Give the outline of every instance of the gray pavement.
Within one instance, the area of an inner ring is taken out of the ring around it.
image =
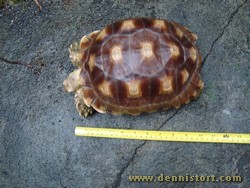
[[[250,133],[250,51],[249,47],[250,19],[249,14],[250,4],[248,0],[210,1],[184,1],[116,0],[101,1],[97,0],[41,1],[42,11],[36,15],[37,8],[33,2],[19,4],[9,9],[0,11],[0,56],[9,59],[30,63],[40,69],[36,71],[20,65],[13,65],[0,62],[0,187],[44,187],[48,188],[61,187],[65,188],[78,187],[88,188],[107,187],[119,188],[128,187],[226,187],[232,188],[237,187],[250,188],[250,145],[236,144],[215,144],[163,142],[108,139],[96,138],[81,138],[74,136],[74,128],[78,125],[101,127],[145,129],[180,131],[200,131]],[[138,116],[115,116],[108,114],[96,114],[86,119],[79,117],[73,102],[73,95],[67,94],[63,91],[62,82],[74,68],[69,62],[68,48],[71,43],[78,40],[84,35],[102,27],[113,21],[124,18],[140,16],[162,18],[176,21],[188,27],[199,36],[197,44],[203,57],[202,77],[205,83],[205,87],[199,99],[177,110],[173,109],[150,114],[145,114]],[[128,175],[150,175],[157,176],[161,174],[168,175],[182,175],[231,176],[238,175],[243,178],[243,182],[150,182],[128,182]]]

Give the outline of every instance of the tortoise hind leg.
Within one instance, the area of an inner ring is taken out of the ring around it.
[[[75,101],[76,107],[78,111],[80,116],[86,117],[90,115],[94,112],[93,108],[91,106],[89,107],[84,103],[83,98],[84,98],[83,93],[83,89],[81,88],[79,89],[75,92]]]
[[[91,43],[99,33],[100,31],[98,30],[82,37],[79,44],[76,42],[70,45],[69,51],[70,55],[69,56],[72,63],[74,65],[78,67],[82,66],[81,65],[81,61],[83,57],[84,53],[85,50],[89,47]]]

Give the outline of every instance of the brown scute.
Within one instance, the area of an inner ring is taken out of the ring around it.
[[[180,92],[179,99],[181,104],[185,104],[189,103],[190,99],[189,101],[189,97],[186,92],[182,92],[181,94]]]
[[[99,100],[101,99],[96,98],[96,99],[92,104],[91,106],[98,112],[101,113],[106,113],[107,109],[106,111],[107,108],[105,103],[101,101]]]
[[[156,77],[151,77],[153,78],[149,78],[148,84],[149,90],[148,89],[149,97],[149,103],[158,103],[162,102],[159,100],[161,99],[157,97],[161,86],[159,85],[161,85],[160,80]]]
[[[118,37],[115,36],[106,41],[104,45],[102,47],[102,52],[100,56],[99,57],[100,61],[98,61],[102,66],[103,67],[103,71],[108,75],[118,78],[123,78],[123,77],[131,72],[131,68],[129,62],[129,56],[128,52],[129,48],[129,44],[126,36],[122,36]],[[121,59],[117,60],[113,59],[112,56],[112,50],[117,47],[121,49]]]
[[[167,110],[172,107],[170,104],[165,104],[167,105],[158,104],[161,105],[161,109],[160,107],[159,110]]]
[[[149,85],[150,83],[149,82],[149,78],[145,78],[145,76],[143,80],[142,78],[141,84],[142,94],[142,98],[149,103],[150,99]]]
[[[87,61],[88,61],[89,57],[89,47],[87,50],[83,51],[83,54],[81,60],[81,61],[84,66]]]
[[[83,94],[84,98],[83,99],[84,103],[89,107],[90,107],[92,103],[95,99],[96,97],[94,92],[92,88],[84,86],[82,89],[84,91]]]
[[[90,72],[92,72],[95,66],[96,66],[95,63],[96,59],[95,61],[95,56],[94,55],[90,55],[88,60],[88,64]]]
[[[181,41],[184,35],[183,30],[182,30],[178,27],[177,27],[172,23],[169,24],[171,32],[171,33],[174,37],[175,38],[179,40],[177,41]]]
[[[189,49],[194,46],[192,42],[191,44],[190,41],[185,37],[184,38],[183,36],[182,41],[185,41],[181,43],[182,45],[185,49]],[[181,41],[180,40],[180,42],[181,42]]]
[[[101,50],[100,49],[102,48],[102,44],[103,44],[101,40],[97,41],[98,40],[94,40],[89,49],[89,55],[93,54],[94,56],[95,54],[96,58],[100,57],[101,55]]]
[[[177,53],[173,53],[174,56],[171,57],[174,58],[177,63],[178,61],[178,64],[180,64],[184,62],[184,53],[183,48],[179,42],[174,42],[170,44],[170,48],[171,47],[172,47],[171,45],[174,45],[175,49],[176,47],[178,51],[178,55]]]
[[[194,73],[196,74],[194,75],[192,80],[191,80],[189,85],[187,86],[186,90],[185,90],[191,100],[196,99],[199,95],[203,87],[203,82],[200,78],[198,74]]]
[[[153,19],[143,18],[142,19],[142,23],[143,21],[144,28],[152,28],[154,24],[154,20]]]
[[[190,58],[194,61],[196,61],[197,57],[197,53],[195,48],[194,47],[190,47],[192,48],[189,48],[189,50],[188,54]]]
[[[183,48],[173,37],[166,35],[162,35],[161,38],[161,51],[163,51],[165,48],[165,52],[161,52],[163,53],[161,54],[166,55],[162,57],[164,65],[166,65],[165,68],[175,70],[179,68],[180,64],[182,64],[184,61],[184,56],[185,54]],[[173,50],[169,50],[174,46],[178,48],[179,55],[172,56],[174,55],[172,51]]]
[[[181,106],[181,104],[180,100],[178,96],[176,96],[171,102],[171,106],[177,109]]]
[[[161,33],[170,33],[168,22],[164,20],[154,20],[153,25],[151,29],[156,32]]]
[[[99,33],[101,31],[97,30],[93,32],[86,36],[91,40],[94,40]]]
[[[83,87],[84,93],[84,100],[87,104],[92,106],[95,110],[102,113],[123,114],[128,114],[137,115],[143,112],[153,112],[162,109],[167,109],[171,107],[178,108],[183,104],[189,103],[190,100],[197,98],[203,86],[200,76],[201,60],[201,56],[194,43],[196,39],[195,35],[186,28],[174,22],[170,22],[166,20],[159,20],[144,18],[137,18],[118,21],[107,26],[94,38],[87,53],[84,52],[83,56],[86,61],[83,65],[82,69],[82,77],[86,86]],[[101,89],[105,86],[104,90]]]
[[[106,80],[104,72],[99,68],[97,67],[95,67],[91,73],[90,76],[91,84],[93,87],[97,87],[105,78]]]
[[[122,21],[118,21],[109,25],[111,26],[110,27],[114,28],[113,29],[113,33],[119,33],[122,25]],[[109,26],[108,25],[108,27],[109,27]]]
[[[134,50],[136,52],[130,54],[130,64],[134,74],[137,74],[145,76],[152,76],[156,74],[159,70],[163,69],[163,64],[160,47],[160,42],[158,37],[146,29],[145,31],[141,31],[133,34],[130,38],[130,51]],[[144,50],[142,49],[144,44],[150,44],[152,48],[152,54],[154,54],[150,57],[146,57],[142,52]]]
[[[189,59],[186,59],[185,64],[182,65],[181,68],[184,68],[188,71],[189,75],[193,75],[193,74],[197,67],[196,61],[194,62],[191,58],[187,58]]]
[[[85,36],[81,38],[80,43],[80,52],[84,54],[89,54],[85,52],[91,45],[96,36],[98,35],[100,31],[99,30],[95,30],[97,31],[94,31],[88,35],[85,35]]]
[[[170,71],[166,70],[160,73],[158,78],[160,83],[159,85],[160,89],[159,87],[159,93],[157,94],[161,95],[164,95],[169,96],[171,92],[172,93],[174,92],[173,87],[175,75],[174,76],[174,71]]]
[[[182,83],[180,84],[184,85],[188,80],[190,78],[189,75],[188,71],[186,69],[182,69],[184,70],[181,70],[181,77]]]
[[[142,19],[140,18],[136,18],[134,19],[133,20],[133,21],[135,25],[138,30],[141,29],[145,28],[144,27],[144,23]]]
[[[103,95],[107,97],[113,97],[113,95],[110,88],[110,82],[106,80],[104,80],[98,85],[98,89],[102,94]]]
[[[82,37],[82,38],[80,42],[80,50],[84,50],[83,51],[87,49],[90,45],[92,41],[86,36]]]
[[[202,89],[204,84],[202,80],[201,81],[200,77],[198,73],[191,82],[193,88],[197,90],[198,90]]]
[[[80,74],[83,79],[82,78],[83,82],[83,86],[91,87],[91,83],[90,79],[89,74],[86,69],[81,69],[81,70]]]
[[[141,80],[132,80],[130,81],[125,83],[126,87],[127,95],[128,98],[138,98],[142,97],[142,87]]]
[[[138,20],[134,19],[136,20],[123,20],[116,22],[112,24],[113,30],[114,33],[125,34],[130,34],[136,31],[136,30],[144,28],[143,22],[139,19]],[[131,26],[126,26],[126,23],[123,22],[127,22],[125,21],[129,21],[129,25],[131,22]]]
[[[189,29],[175,22],[171,22],[174,27],[171,28],[177,28],[181,29],[184,34],[188,39],[191,43],[195,43],[198,38],[196,34],[192,33]]]
[[[105,29],[106,35],[109,36],[113,34],[113,25],[111,24],[112,25],[108,25]]]
[[[178,93],[182,93],[180,92],[186,89],[184,88],[188,85],[191,78],[191,74],[190,73],[192,72],[188,72],[188,69],[182,68],[183,69],[179,69],[176,73],[177,75],[175,77],[176,79],[174,84],[175,86],[175,92]]]

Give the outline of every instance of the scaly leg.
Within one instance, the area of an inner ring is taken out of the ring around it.
[[[78,111],[80,116],[86,117],[92,114],[94,110],[93,109],[92,107],[89,107],[84,103],[83,98],[84,97],[83,94],[83,89],[81,88],[77,90],[75,94],[75,101],[76,107]]]

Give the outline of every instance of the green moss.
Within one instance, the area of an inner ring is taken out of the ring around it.
[[[218,101],[218,97],[216,93],[216,87],[218,86],[217,83],[213,82],[214,83],[207,84],[206,89],[206,93],[209,98],[209,100],[213,102],[217,102]]]
[[[4,6],[4,1],[2,0],[0,0],[0,8],[3,8]]]
[[[0,8],[3,8],[7,5],[12,5],[17,4],[25,1],[23,0],[0,0]]]

